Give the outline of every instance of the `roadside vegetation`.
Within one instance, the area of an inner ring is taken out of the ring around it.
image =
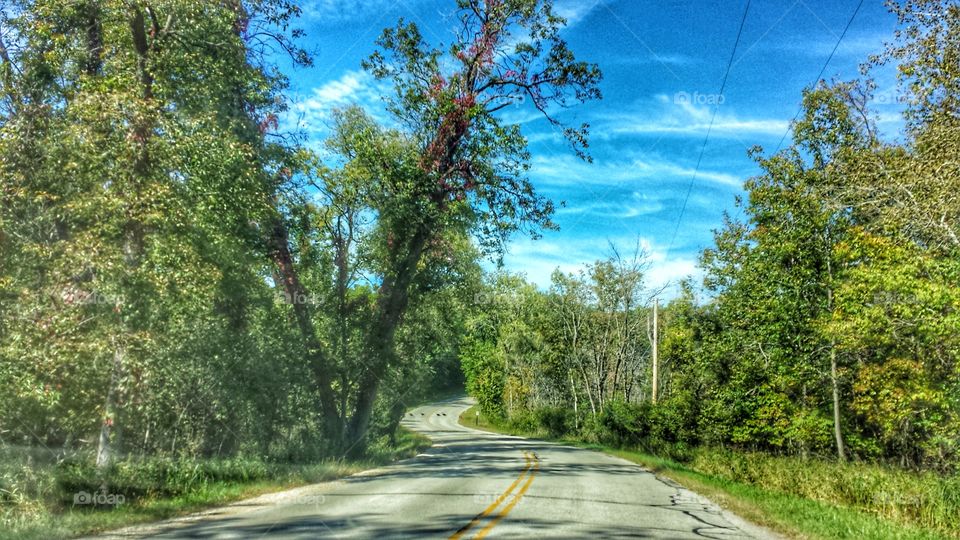
[[[335,477],[412,453],[423,443],[398,427],[409,405],[465,384],[493,425],[616,448],[709,490],[723,490],[773,520],[795,516],[810,535],[953,534],[960,529],[960,166],[960,7],[947,0],[891,2],[902,30],[865,65],[863,80],[820,82],[807,90],[787,147],[753,151],[761,171],[701,257],[704,283],[688,282],[664,305],[653,333],[647,258],[639,245],[570,275],[557,271],[546,291],[517,275],[483,271],[483,257],[498,260],[511,236],[552,230],[553,203],[540,195],[527,176],[533,159],[520,127],[498,113],[519,103],[551,124],[576,156],[588,161],[588,125],[565,125],[566,109],[600,99],[601,71],[569,50],[550,0],[457,0],[456,39],[444,46],[429,43],[416,24],[402,20],[383,31],[362,67],[385,88],[385,112],[349,107],[334,112],[325,141],[309,141],[291,114],[284,70],[312,65],[297,18],[302,10],[290,0],[10,0],[0,12],[0,525],[13,536],[60,536],[180,513],[263,491]],[[883,139],[872,106],[871,65],[898,65],[907,132]],[[75,499],[83,493],[104,497],[105,506]],[[659,335],[656,378],[651,343]]]
[[[566,22],[543,0],[457,0],[459,39],[442,47],[425,41],[417,25],[402,20],[384,30],[362,68],[389,88],[387,112],[348,108],[335,112],[326,141],[309,141],[289,109],[287,70],[312,66],[298,18],[302,8],[287,0],[13,0],[0,7],[0,448],[0,531],[47,537],[171,514],[267,489],[338,476],[416,447],[398,428],[407,405],[463,384],[457,353],[481,278],[481,256],[497,257],[511,234],[551,228],[552,203],[536,193],[526,175],[531,159],[518,125],[504,123],[496,113],[523,98],[567,137],[571,150],[586,160],[587,128],[561,124],[552,111],[599,98],[600,69],[575,57],[559,34]],[[103,497],[104,505],[74,499],[84,493]]]
[[[843,519],[816,534],[829,538],[907,534],[897,527],[918,527],[934,535],[955,536],[960,528],[960,277],[960,85],[960,8],[953,2],[890,3],[902,26],[887,48],[864,64],[864,80],[820,82],[802,94],[803,107],[792,127],[792,143],[774,152],[757,147],[752,153],[762,173],[746,181],[746,194],[700,257],[703,284],[689,281],[653,315],[654,300],[661,294],[644,281],[649,262],[641,249],[617,252],[577,273],[554,272],[549,290],[538,289],[520,276],[501,273],[486,277],[487,308],[468,322],[469,335],[460,353],[468,388],[493,426],[636,451],[681,476],[715,486],[730,485],[743,494],[777,493],[802,506],[806,500],[875,516],[885,522],[872,532]],[[877,64],[895,64],[899,69],[906,133],[894,140],[882,139],[872,108],[874,84],[868,77]],[[655,370],[653,345],[656,334],[659,355]]]
[[[43,539],[69,537],[179,516],[267,493],[313,483],[330,481],[404,458],[412,457],[432,444],[425,437],[403,430],[392,443],[386,440],[372,446],[363,460],[329,460],[310,463],[269,462],[258,458],[240,457],[227,458],[143,457],[114,462],[106,470],[97,470],[90,456],[75,455],[53,462],[42,452],[7,447],[0,451],[0,477],[6,487],[0,518],[0,539]],[[101,495],[113,498],[96,501]]]

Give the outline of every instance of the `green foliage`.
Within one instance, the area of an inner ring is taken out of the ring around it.
[[[960,514],[960,477],[945,477],[932,473],[917,474],[866,464],[843,465],[817,460],[805,460],[799,463],[795,458],[777,457],[753,453],[747,454],[715,450],[697,452],[689,462],[690,467],[700,472],[733,481],[754,485],[766,490],[799,496],[809,499],[859,509],[896,522],[913,524],[946,532],[955,531],[957,518]]]
[[[497,364],[485,367],[504,385],[471,388],[486,403],[502,403],[506,424],[556,436],[563,434],[682,457],[701,445],[780,455],[867,461],[951,474],[957,470],[960,423],[960,264],[958,236],[960,175],[954,159],[958,152],[955,67],[944,59],[960,55],[960,11],[948,2],[930,1],[892,5],[905,27],[879,61],[895,61],[901,67],[910,129],[906,141],[881,142],[869,107],[875,86],[871,80],[816,85],[803,93],[804,108],[793,128],[794,144],[772,156],[753,150],[761,174],[746,181],[741,220],[727,219],[701,257],[707,299],[697,299],[696,287],[688,282],[660,314],[659,402],[652,404],[649,348],[649,305],[643,295],[643,265],[614,256],[572,276],[556,272],[550,290],[532,292],[506,279],[487,286],[495,301],[471,332]],[[552,411],[559,406],[569,412],[574,421],[565,428]],[[485,380],[476,360],[467,380]]]
[[[285,82],[259,63],[264,59],[236,31],[237,20],[283,17],[285,2],[258,2],[249,6],[170,1],[133,5],[120,2],[22,1],[3,13],[3,26],[17,30],[3,69],[10,70],[3,86],[0,152],[4,190],[0,213],[4,243],[0,265],[0,293],[3,297],[0,386],[5,390],[0,428],[6,441],[75,450],[104,435],[106,445],[119,453],[140,452],[188,456],[279,452],[277,440],[312,448],[312,458],[324,453],[316,433],[296,443],[280,434],[311,426],[293,411],[314,408],[299,360],[300,347],[283,322],[282,311],[264,277],[269,270],[249,227],[266,214],[267,183],[254,154],[274,152],[262,146],[257,121],[279,113],[277,97]]]
[[[925,2],[924,6],[894,6],[909,28],[883,58],[901,61],[911,97],[911,139],[900,145],[880,143],[867,107],[873,87],[871,81],[821,85],[805,93],[805,112],[794,128],[796,146],[759,162],[764,174],[747,182],[746,221],[728,223],[716,236],[716,247],[705,251],[703,260],[714,301],[701,317],[715,327],[702,335],[695,332],[703,323],[686,323],[665,333],[684,337],[686,344],[669,344],[686,352],[689,369],[683,383],[707,386],[706,399],[719,399],[720,407],[707,402],[703,425],[712,432],[704,440],[714,444],[733,443],[756,449],[823,455],[831,447],[843,458],[847,449],[860,457],[885,459],[907,466],[952,470],[956,468],[957,422],[960,412],[955,401],[957,313],[956,203],[944,190],[955,191],[960,179],[952,165],[956,147],[950,83],[932,72],[931,47],[944,47],[943,54],[955,54],[956,42],[947,36],[960,13],[940,2]],[[927,68],[917,70],[915,62],[927,63]]]
[[[341,444],[327,428],[345,412],[322,404],[317,353],[329,353],[346,408],[356,405],[354,396],[377,297],[358,277],[372,275],[387,258],[374,243],[342,242],[350,232],[359,197],[381,187],[362,170],[329,171],[294,138],[276,137],[287,81],[277,68],[276,50],[285,50],[295,66],[311,62],[297,43],[297,5],[281,0],[206,2],[159,0],[151,2],[19,0],[4,5],[0,20],[0,308],[0,448],[43,448],[43,458],[3,472],[2,500],[16,502],[11,519],[60,510],[61,494],[97,477],[136,497],[175,497],[225,483],[267,482],[280,463],[315,463],[341,453]],[[416,308],[400,331],[397,347],[409,359],[392,374],[371,435],[371,455],[384,456],[399,446],[397,405],[460,382],[456,356],[466,314],[451,290],[479,280],[476,251],[465,234],[455,231],[437,238],[422,262],[431,268],[418,283]],[[310,297],[291,297],[284,286],[291,275],[309,286]],[[305,184],[328,176],[329,198],[315,198]],[[343,253],[371,264],[339,266]],[[395,144],[396,154],[412,163],[409,146]],[[384,182],[404,183],[409,177],[396,174]],[[304,328],[313,329],[318,339],[304,339]],[[379,143],[368,133],[367,147]]]
[[[505,384],[505,368],[504,363],[494,345],[490,343],[476,340],[466,342],[460,352],[460,362],[466,378],[466,391],[477,399],[484,414],[494,418],[504,418],[505,410],[503,400]]]
[[[545,429],[548,436],[554,438],[560,438],[572,432],[575,428],[574,424],[575,420],[571,410],[563,407],[545,407],[533,411],[537,425]]]

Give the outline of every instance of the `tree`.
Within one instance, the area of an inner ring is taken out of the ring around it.
[[[364,437],[381,379],[395,362],[395,334],[406,311],[425,255],[446,230],[472,230],[485,248],[495,250],[514,230],[549,227],[552,204],[536,194],[525,173],[529,166],[526,144],[518,125],[503,125],[495,114],[522,94],[556,126],[561,123],[548,113],[551,106],[599,98],[600,73],[596,66],[577,61],[560,36],[565,21],[553,13],[551,2],[539,0],[459,0],[461,31],[448,52],[427,46],[415,24],[403,22],[384,32],[378,43],[381,48],[363,66],[378,78],[392,81],[396,93],[389,109],[404,131],[386,136],[393,147],[406,146],[394,160],[384,164],[362,135],[377,131],[369,126],[346,138],[342,153],[365,165],[376,179],[379,196],[372,204],[378,215],[380,266],[374,322],[366,340],[365,361],[367,369],[360,382],[348,431],[353,445]],[[587,126],[564,130],[574,149],[584,156]]]
[[[854,155],[866,153],[875,142],[869,124],[865,124],[847,102],[853,84],[841,84],[832,88],[822,85],[804,94],[804,113],[794,127],[795,146],[770,158],[757,158],[764,173],[746,183],[749,201],[745,208],[749,221],[747,228],[732,224],[717,239],[718,249],[704,252],[713,284],[729,283],[727,287],[714,289],[721,292],[721,303],[730,309],[754,311],[755,316],[734,325],[744,329],[767,370],[758,373],[771,392],[781,397],[757,405],[758,420],[765,423],[774,418],[795,434],[787,438],[805,449],[821,423],[818,413],[819,404],[807,386],[809,378],[818,379],[816,366],[827,364],[834,444],[839,460],[847,459],[843,435],[843,402],[836,343],[824,340],[815,330],[817,319],[830,316],[835,310],[835,292],[844,270],[835,247],[844,240],[851,225],[849,212],[842,198],[844,164]],[[799,401],[802,412],[794,412],[790,421],[782,408]]]
[[[295,382],[303,376],[286,371],[296,347],[271,319],[275,309],[263,279],[267,266],[249,224],[269,216],[270,183],[262,165],[283,152],[263,144],[283,81],[267,70],[257,50],[260,30],[270,30],[283,42],[291,9],[285,1],[201,3],[170,0],[143,2],[72,2],[37,0],[10,3],[1,15],[5,41],[0,48],[3,114],[0,118],[3,190],[0,211],[4,231],[0,271],[4,300],[0,355],[17,369],[4,370],[2,384],[14,396],[3,428],[52,445],[72,446],[95,435],[101,467],[130,449],[197,454],[250,446],[268,420],[247,411],[272,409],[257,405],[263,394],[276,392],[281,402],[298,393]],[[275,371],[265,374],[265,357],[275,362]],[[272,417],[279,431],[289,420]]]

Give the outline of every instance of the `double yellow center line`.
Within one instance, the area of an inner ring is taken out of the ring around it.
[[[475,517],[466,525],[450,536],[450,540],[458,540],[463,537],[474,527],[498,509],[501,505],[523,481],[521,488],[514,493],[511,501],[502,507],[498,513],[494,515],[487,525],[474,535],[473,539],[478,540],[483,538],[505,517],[510,513],[530,487],[539,469],[540,462],[538,456],[534,453],[524,451],[525,466],[520,474],[506,490],[505,492],[498,496],[494,502]]]

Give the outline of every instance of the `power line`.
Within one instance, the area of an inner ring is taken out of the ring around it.
[[[675,241],[694,185],[700,168],[705,151],[706,146],[710,136],[720,104],[719,99],[711,116],[706,135],[701,148],[694,172],[689,183],[687,191],[670,242],[665,254],[669,255]],[[751,2],[751,0],[748,0],[742,17],[734,47],[727,65],[725,71],[718,96],[722,96],[726,86],[728,78],[742,35]]]
[[[817,85],[822,78],[824,73],[860,10],[865,0],[860,0],[855,10],[850,18],[827,59],[821,69],[817,77],[811,86]],[[792,128],[803,109],[802,103],[780,140],[774,153],[779,151],[786,137],[790,132]]]

